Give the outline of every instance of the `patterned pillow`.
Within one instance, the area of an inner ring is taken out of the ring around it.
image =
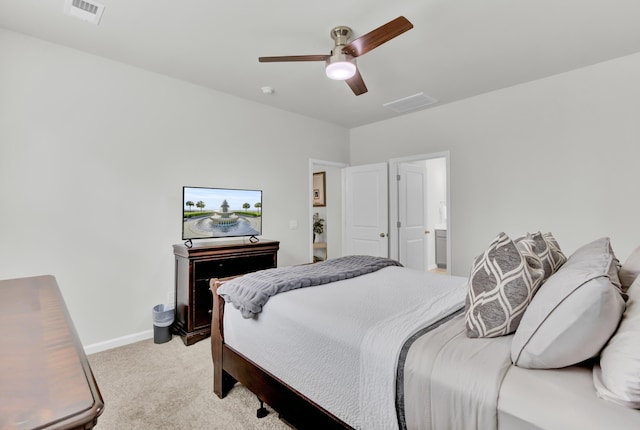
[[[559,245],[557,241],[550,232],[548,232],[541,235],[547,244],[549,249],[549,262],[552,269],[552,273],[554,273],[567,261],[567,257],[561,250]]]
[[[533,234],[527,233],[527,235],[513,240],[516,244],[525,239],[532,240],[534,244],[532,248],[533,250],[540,259],[544,270],[543,282],[550,276],[558,270],[567,259],[560,249],[557,242],[550,233],[543,234],[539,231]]]
[[[530,238],[524,238],[516,244],[504,233],[500,233],[483,253],[475,259],[469,282],[465,306],[465,318],[468,337],[496,337],[513,333],[518,326],[524,312],[543,280],[544,272],[541,260],[532,249],[536,242]]]

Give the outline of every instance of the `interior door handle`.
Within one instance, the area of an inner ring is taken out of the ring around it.
[[[430,234],[430,230],[425,230],[425,234]]]
[[[378,235],[382,238],[383,238],[387,235],[385,233],[381,233]]]

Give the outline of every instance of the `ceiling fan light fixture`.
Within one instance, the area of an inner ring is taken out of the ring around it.
[[[327,61],[326,70],[327,77],[334,80],[347,80],[353,77],[356,73],[357,68],[356,67],[355,60],[352,56],[340,53],[332,55]]]

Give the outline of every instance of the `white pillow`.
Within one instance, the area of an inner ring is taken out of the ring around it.
[[[627,291],[629,297],[626,309],[619,327],[601,353],[600,364],[595,366],[593,371],[594,383],[598,396],[602,398],[630,408],[640,409],[640,278],[637,278]]]
[[[625,290],[631,286],[640,273],[640,245],[630,255],[622,266],[619,272],[619,276],[622,286],[623,290]]]
[[[603,238],[579,248],[556,273],[547,279],[533,298],[524,314],[513,339],[511,357],[514,364],[520,367],[531,368],[560,368],[575,364],[597,355],[615,331],[625,308],[625,304],[619,290],[619,281],[617,277],[617,260],[611,249],[609,238]]]

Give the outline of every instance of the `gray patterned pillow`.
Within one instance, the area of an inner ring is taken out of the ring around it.
[[[557,241],[550,232],[548,232],[541,235],[547,244],[549,249],[549,262],[551,266],[552,270],[552,274],[556,272],[567,260],[566,256],[561,250],[559,245]]]
[[[525,239],[532,240],[534,244],[532,248],[533,250],[540,259],[544,270],[543,282],[550,276],[558,270],[567,259],[560,249],[557,242],[550,233],[543,234],[539,231],[533,234],[527,233],[527,235],[513,240],[516,244]]]
[[[513,333],[518,326],[523,314],[543,280],[544,272],[541,260],[533,250],[534,240],[530,238],[523,238],[516,244],[504,233],[500,233],[483,253],[475,259],[469,282],[465,306],[465,318],[468,337],[496,337]]]

